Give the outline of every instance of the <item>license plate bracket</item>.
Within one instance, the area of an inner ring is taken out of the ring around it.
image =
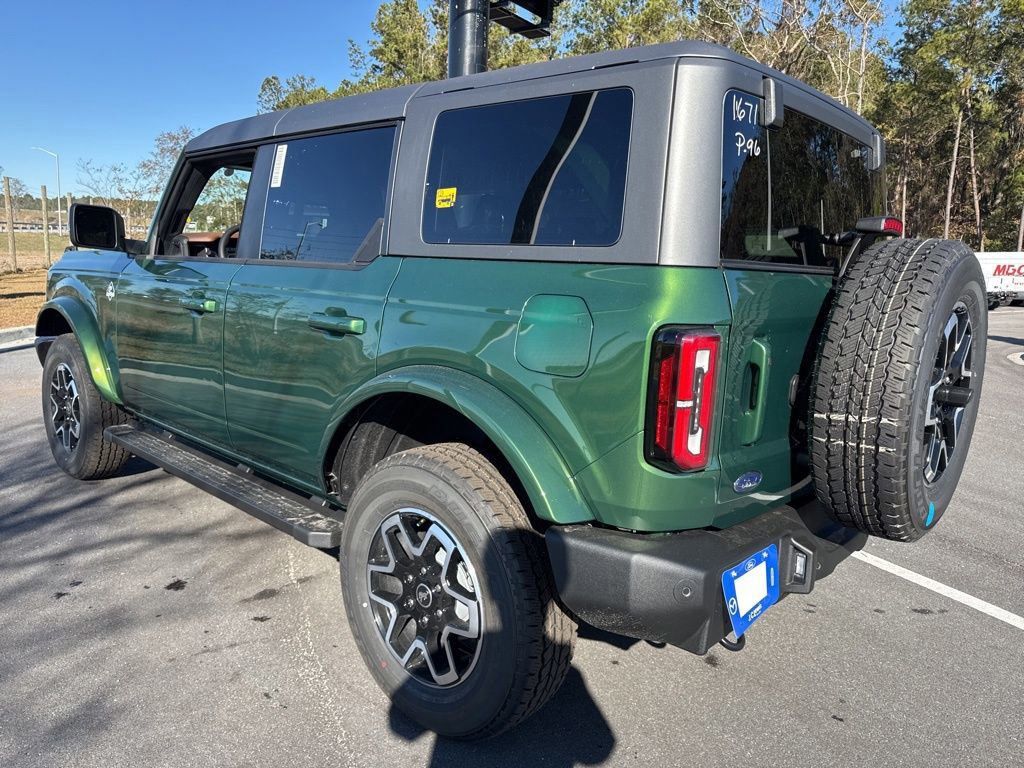
[[[763,614],[766,609],[778,601],[780,594],[779,556],[777,544],[772,544],[746,558],[741,562],[722,573],[722,584],[725,601],[734,633],[737,638],[743,635],[753,622]]]

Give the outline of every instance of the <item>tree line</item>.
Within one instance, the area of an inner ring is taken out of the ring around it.
[[[86,158],[78,161],[76,168],[77,195],[69,196],[76,202],[88,202],[114,208],[124,217],[127,231],[137,233],[145,229],[152,218],[157,204],[184,147],[197,134],[190,126],[182,126],[177,129],[160,133],[154,140],[153,147],[148,155],[135,164],[120,163],[102,164]],[[238,223],[247,181],[240,176],[221,172],[211,178],[190,217],[198,228],[221,230]],[[12,205],[15,221],[21,223],[42,223],[42,201],[18,179],[11,178]],[[53,224],[56,219],[56,210],[65,203],[48,195],[48,206]]]
[[[89,159],[79,159],[76,168],[76,181],[79,193],[69,196],[76,202],[88,201],[114,208],[125,218],[126,228],[131,232],[147,225],[155,209],[156,204],[185,144],[195,135],[195,131],[186,125],[174,130],[163,132],[156,137],[151,153],[134,165],[123,163],[101,164]],[[19,179],[12,178],[10,184],[15,221],[41,221],[42,200]],[[55,222],[55,211],[64,203],[51,194],[54,190],[48,191],[48,208]]]
[[[78,161],[76,180],[79,188],[98,204],[114,208],[124,216],[127,230],[131,231],[148,223],[154,212],[155,206],[186,143],[195,135],[195,131],[186,125],[173,130],[162,132],[155,138],[153,147],[147,156],[135,164],[117,163],[105,165],[96,163],[88,158]]]
[[[491,26],[489,67],[500,68],[568,56],[683,39],[698,39],[718,43],[812,85],[865,116],[881,130],[887,141],[889,212],[902,218],[910,234],[961,238],[977,250],[1023,250],[1024,233],[1024,2],[1020,0],[904,0],[895,19],[886,19],[880,0],[566,0],[557,8],[550,37],[533,42],[510,34],[495,25]],[[347,55],[353,75],[330,88],[305,75],[266,77],[257,96],[260,111],[269,111],[368,91],[444,78],[446,70],[448,0],[432,0],[422,8],[418,0],[385,0],[378,8],[366,42],[349,41]],[[899,29],[896,39],[886,39],[883,29]]]

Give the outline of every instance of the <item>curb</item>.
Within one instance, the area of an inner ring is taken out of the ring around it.
[[[28,326],[0,329],[0,344],[30,339],[34,339],[35,335],[35,329],[32,325]]]

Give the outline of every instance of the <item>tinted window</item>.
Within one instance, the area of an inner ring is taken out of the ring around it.
[[[618,240],[621,228],[632,111],[632,92],[628,89],[613,89],[446,111],[437,118],[431,151],[424,203],[423,238],[429,243],[521,244],[595,246],[611,245]]]
[[[821,242],[821,234],[836,234],[851,229],[860,217],[882,214],[884,207],[882,172],[868,171],[871,149],[832,127],[786,108],[784,123],[778,130],[759,126],[760,98],[738,91],[727,92],[724,108],[722,220],[721,255],[723,259],[741,259],[801,266],[823,266],[831,264],[825,256],[835,257]]]
[[[339,263],[349,263],[367,239],[378,231],[384,215],[388,180],[395,129],[391,126],[304,139],[278,144],[275,150],[262,237],[261,258]]]

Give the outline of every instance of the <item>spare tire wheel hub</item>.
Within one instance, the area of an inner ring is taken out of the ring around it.
[[[971,351],[973,336],[968,309],[963,302],[958,301],[943,328],[929,390],[924,435],[925,462],[923,468],[924,478],[927,483],[933,483],[940,478],[952,458],[963,419],[965,408],[972,396]]]

